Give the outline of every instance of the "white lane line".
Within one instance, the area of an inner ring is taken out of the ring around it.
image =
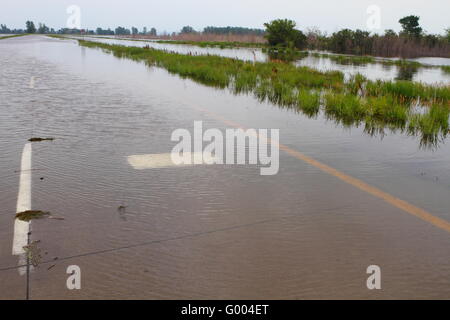
[[[33,75],[30,79],[29,87],[30,89],[34,89],[35,85],[35,78]]]
[[[197,152],[193,153],[186,152],[182,155],[190,158],[192,164],[177,164],[173,162],[172,158],[171,153],[155,154],[133,155],[127,157],[128,162],[134,169],[139,170],[157,168],[179,167],[190,166],[196,164],[200,164],[204,165],[216,163],[216,158],[206,154],[205,155],[201,152]]]
[[[22,155],[18,198],[17,201],[17,206],[16,213],[31,210],[31,160],[32,150],[31,143],[27,143],[24,147]],[[25,252],[23,248],[27,243],[29,228],[29,222],[21,221],[15,218],[14,229],[14,234],[12,252],[13,255],[20,255],[19,261],[19,265],[23,264]],[[19,268],[19,274],[23,275],[26,271],[26,267]]]

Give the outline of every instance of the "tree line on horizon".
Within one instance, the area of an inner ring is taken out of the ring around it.
[[[402,30],[398,33],[391,29],[387,30],[381,35],[358,29],[354,30],[348,29],[343,29],[333,33],[329,36],[318,29],[314,28],[310,28],[303,32],[295,28],[296,24],[294,21],[286,19],[277,19],[265,24],[266,30],[265,36],[270,46],[275,47],[316,50],[324,50],[343,54],[366,55],[389,57],[397,57],[410,58],[422,56],[433,56],[450,58],[450,28],[447,28],[444,35],[429,34],[423,31],[419,23],[420,17],[412,15],[401,18],[399,21]]]
[[[239,36],[250,35],[266,39],[269,46],[297,49],[324,50],[346,54],[383,56],[388,57],[401,57],[408,58],[422,56],[431,56],[450,57],[450,28],[446,29],[443,35],[426,33],[420,25],[418,16],[411,15],[402,18],[398,21],[401,26],[401,31],[397,33],[393,30],[385,30],[384,34],[372,34],[368,31],[345,29],[335,32],[330,35],[315,28],[310,28],[304,31],[296,29],[295,21],[287,19],[277,19],[264,24],[265,29],[260,29],[240,27],[218,27],[210,26],[206,27],[200,32],[189,26],[185,26],[177,33],[158,33],[155,28],[148,29],[144,27],[141,32],[135,27],[127,28],[120,26],[114,29],[103,29],[99,27],[94,30],[71,29],[65,28],[55,30],[40,22],[37,27],[32,21],[26,21],[26,29],[9,29],[6,25],[0,24],[0,33],[75,34],[135,36],[139,35],[154,36],[172,36],[188,34],[234,35]]]
[[[162,35],[171,35],[166,32],[158,33],[155,27],[149,29],[145,27],[140,31],[135,27],[128,28],[120,26],[116,27],[114,30],[110,28],[106,29],[99,27],[94,30],[84,29],[76,29],[62,28],[58,30],[46,26],[46,25],[40,22],[37,28],[33,21],[27,21],[25,29],[9,29],[5,24],[0,24],[0,33],[5,34],[21,34],[25,33],[34,34],[34,33],[41,34],[80,34],[103,35],[151,35],[155,36]],[[246,35],[253,35],[262,36],[266,33],[264,29],[240,27],[234,27],[230,26],[224,27],[220,27],[208,26],[203,29],[202,33],[221,34]],[[198,33],[192,26],[185,26],[180,30],[179,34],[188,33]],[[175,31],[172,35],[177,33]]]

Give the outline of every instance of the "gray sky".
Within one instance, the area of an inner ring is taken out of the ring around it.
[[[296,21],[300,29],[315,26],[324,31],[331,32],[344,28],[367,29],[367,20],[369,16],[366,11],[370,5],[377,5],[381,10],[381,31],[389,28],[398,31],[400,27],[397,21],[403,16],[412,14],[419,15],[422,27],[429,33],[443,33],[444,29],[450,27],[450,0],[288,0],[265,1],[261,0],[128,0],[124,1],[106,0],[0,0],[0,22],[11,28],[24,28],[25,21],[29,19],[35,22],[44,22],[50,27],[58,28],[65,27],[68,16],[66,10],[69,5],[78,5],[81,9],[81,27],[92,29],[98,26],[105,28],[113,28],[119,25],[127,27],[136,26],[141,30],[143,26],[154,27],[160,32],[179,31],[183,25],[190,25],[199,30],[208,25],[219,26],[239,26],[263,28],[263,23],[278,18],[288,18]]]

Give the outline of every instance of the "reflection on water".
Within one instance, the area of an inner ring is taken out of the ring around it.
[[[84,39],[111,44],[122,44],[122,45],[143,47],[148,45],[153,48],[171,51],[186,54],[217,55],[249,61],[267,61],[273,58],[277,59],[280,58],[280,54],[273,51],[265,52],[261,49],[257,48],[227,48],[223,49],[214,47],[201,47],[190,45],[159,43],[152,41],[125,40],[90,37],[84,37]],[[307,66],[321,71],[336,70],[343,72],[347,78],[360,73],[370,80],[395,80],[400,72],[400,67],[395,65],[388,65],[381,63],[372,63],[353,61],[349,59],[344,59],[339,63],[334,59],[310,55],[306,57],[300,53],[300,60],[294,62],[300,66]],[[450,84],[450,74],[445,72],[439,68],[419,68],[418,72],[413,74],[410,80],[431,84],[441,83]],[[450,65],[450,59],[442,58],[421,58],[413,60],[426,64],[433,65]],[[290,60],[296,60],[296,55],[292,53],[289,54],[283,53],[281,55]]]
[[[413,65],[403,65],[398,67],[398,74],[396,78],[394,79],[399,80],[407,80],[412,81],[414,77],[415,73],[416,75],[418,71],[418,67]]]
[[[298,61],[308,56],[308,53],[303,51],[294,50],[287,48],[288,49],[278,48],[272,48],[267,50],[263,50],[263,52],[266,52],[269,60],[272,61],[276,61],[291,62]]]

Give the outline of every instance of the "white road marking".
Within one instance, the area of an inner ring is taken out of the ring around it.
[[[17,206],[16,213],[31,210],[31,158],[32,150],[31,143],[27,143],[24,147],[22,155],[18,198],[17,201]],[[19,265],[23,265],[24,263],[25,252],[23,248],[27,243],[29,228],[29,222],[21,221],[15,218],[14,229],[14,234],[12,252],[13,255],[19,255]],[[21,267],[19,270],[19,274],[23,275],[26,271],[26,267]]]
[[[132,155],[127,158],[128,162],[134,169],[139,170],[157,168],[180,167],[188,166],[192,166],[195,164],[175,164],[172,160],[171,153],[165,153],[161,154],[152,154],[136,155]],[[201,152],[197,152],[195,153],[185,153],[186,157],[187,156],[191,155],[192,163],[205,165],[214,163],[216,159],[208,155],[205,155]]]
[[[29,88],[34,89],[35,85],[35,78],[33,75],[30,79]]]

